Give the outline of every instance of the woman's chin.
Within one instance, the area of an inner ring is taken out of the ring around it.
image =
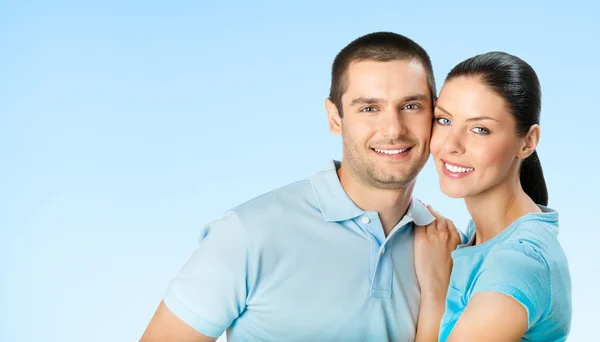
[[[440,188],[443,193],[450,198],[459,199],[465,198],[468,194],[468,193],[464,188],[462,189],[457,189],[453,187],[451,187],[440,185]]]

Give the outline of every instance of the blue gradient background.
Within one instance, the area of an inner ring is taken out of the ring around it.
[[[478,53],[501,49],[524,58],[536,68],[543,86],[542,139],[539,149],[551,195],[550,205],[561,212],[561,241],[570,260],[573,284],[574,317],[570,341],[590,341],[597,337],[600,234],[596,214],[600,187],[597,175],[598,105],[600,6],[597,1],[573,1],[560,5],[542,1],[461,2],[457,4],[390,1],[304,1],[295,5],[266,0],[250,3],[217,1],[39,2],[0,0],[0,294],[0,341],[138,341],[170,281],[195,248],[200,227],[233,206],[269,190],[309,176],[342,154],[340,138],[329,135],[323,101],[328,92],[330,65],[336,53],[352,39],[371,31],[392,30],[413,38],[430,52],[439,88],[447,71],[459,61]],[[445,198],[439,190],[435,170],[429,162],[420,177],[415,194],[464,227],[468,218],[462,201]]]

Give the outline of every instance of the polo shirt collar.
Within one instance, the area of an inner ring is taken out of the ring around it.
[[[319,206],[326,222],[338,222],[353,219],[366,213],[357,206],[348,196],[342,186],[337,174],[337,170],[341,164],[335,160],[328,164],[327,168],[310,177],[310,182]],[[401,221],[403,225],[411,222],[423,226],[429,224],[435,220],[434,216],[423,206],[419,200],[413,197],[406,214]]]
[[[337,174],[337,170],[341,164],[334,160],[329,164],[327,168],[310,177],[310,182],[319,206],[326,222],[335,222],[349,220],[364,214],[365,212],[357,206],[348,196],[342,186]]]
[[[406,213],[405,218],[407,217],[417,225],[421,226],[425,226],[433,222],[436,219],[422,203],[421,201],[414,197],[412,197],[411,203]]]

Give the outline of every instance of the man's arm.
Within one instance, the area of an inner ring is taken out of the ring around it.
[[[511,297],[498,292],[481,292],[472,297],[467,306],[452,331],[447,341],[452,342],[487,341],[520,342],[528,327],[528,315],[524,306]]]
[[[198,332],[181,320],[170,311],[162,300],[142,337],[140,342],[212,342],[216,341],[216,338],[206,336]]]
[[[200,243],[178,274],[170,283],[161,303],[156,311],[141,340],[143,342],[195,342],[214,341],[226,331],[245,309],[248,284],[248,241],[247,236],[235,212],[228,212],[224,217],[205,226],[200,233]]]

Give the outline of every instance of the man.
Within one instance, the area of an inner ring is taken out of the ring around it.
[[[429,56],[419,45],[407,38],[393,33],[379,32],[360,37],[345,47],[334,59],[330,95],[325,102],[331,133],[342,135],[343,153],[341,162],[334,161],[329,168],[307,179],[270,192],[232,209],[222,218],[207,225],[202,232],[202,241],[179,275],[174,279],[142,338],[142,342],[169,341],[192,342],[213,341],[226,330],[230,341],[407,341],[414,340],[420,301],[420,292],[415,273],[413,251],[414,225],[428,225],[435,219],[412,195],[417,175],[428,159],[435,85]]]

